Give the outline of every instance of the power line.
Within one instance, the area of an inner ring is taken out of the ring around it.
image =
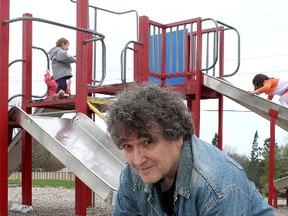
[[[251,113],[253,111],[247,110],[236,110],[229,109],[225,110],[222,111],[226,112],[247,112]],[[199,111],[210,112],[216,112],[217,110],[217,112],[220,110],[214,109],[202,109]]]
[[[264,73],[264,74],[267,73],[288,73],[288,70],[286,69],[284,70],[276,70],[270,71],[272,70],[266,71],[262,71],[264,70],[259,71],[255,71],[245,72],[237,73],[237,75],[247,75],[251,74]]]
[[[262,56],[248,57],[244,58],[240,58],[240,60],[253,60],[257,59],[272,58],[287,57],[288,55],[288,54],[278,54],[280,55],[275,54],[277,55]],[[227,59],[224,61],[236,61],[239,59]]]

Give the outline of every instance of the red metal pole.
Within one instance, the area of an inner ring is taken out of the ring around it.
[[[1,21],[0,26],[0,83],[0,93],[1,91],[0,100],[0,117],[1,121],[0,128],[0,149],[1,147],[0,156],[0,195],[1,193],[0,200],[0,215],[8,215],[8,88],[8,84],[9,78],[8,80],[9,51],[9,24],[4,24],[2,20],[8,20],[9,18],[10,4],[10,0],[0,0],[0,17]]]
[[[135,74],[135,81],[139,82],[137,83],[142,83],[147,81],[148,80],[149,62],[149,46],[148,48],[149,42],[149,18],[145,16],[141,16],[139,19],[139,41],[142,45],[136,46],[138,47],[137,52],[138,56],[137,61],[138,59],[138,65],[137,74]]]
[[[202,54],[202,24],[201,19],[198,19],[197,22],[197,31],[196,58],[196,84],[195,89],[196,87],[195,96],[195,100],[192,101],[192,107],[193,119],[195,127],[195,133],[199,138],[200,136],[200,110],[201,90],[201,82],[202,84],[201,77],[202,79],[201,74],[200,68],[201,70]]]
[[[278,196],[277,198],[278,194],[276,187],[273,187],[273,200],[274,198],[273,202],[274,200],[273,204],[274,208],[277,208],[278,206]]]
[[[223,111],[224,107],[223,102],[223,95],[220,95],[219,97],[218,114],[218,147],[221,151],[223,148]]]
[[[88,39],[89,35],[83,32],[77,31],[76,36],[76,41],[77,45],[76,50],[76,94],[76,112],[81,112],[87,115],[87,102],[88,90],[87,86],[88,82],[88,77],[89,69],[89,47],[84,41]],[[75,185],[75,211],[76,215],[86,215],[86,207],[91,203],[91,199],[92,193],[91,189],[83,183],[80,179],[76,178]],[[85,29],[89,28],[88,27],[88,0],[83,0],[81,1],[77,1],[77,27]]]
[[[286,206],[288,206],[288,189],[286,189]]]
[[[26,101],[32,98],[32,20],[23,20],[22,39],[22,54],[23,58],[22,69],[22,91],[23,95],[22,100],[22,108],[26,113],[31,114],[31,107],[26,107]],[[22,131],[22,177],[23,175],[22,182],[22,203],[25,205],[32,205],[32,139],[31,135],[27,133],[23,128]],[[27,16],[32,17],[32,14],[23,14],[23,16]]]
[[[87,73],[87,83],[91,83],[92,81],[92,67],[93,69],[92,60],[93,56],[92,54],[93,50],[92,43],[88,43],[87,45],[88,51],[86,52],[88,52]],[[86,202],[86,207],[92,206],[92,190],[88,187],[86,187],[87,191],[86,199],[87,203]],[[87,114],[87,111],[86,114],[89,118],[92,118],[92,116],[91,112]],[[88,95],[91,96],[91,94]]]
[[[162,46],[161,44],[162,48],[161,50],[162,54],[160,55],[162,55],[162,59],[161,74],[164,75],[166,74],[166,28],[162,28]],[[166,79],[161,79],[161,86],[165,86]]]
[[[269,170],[268,189],[268,204],[272,206],[273,195],[274,181],[274,166],[275,148],[275,129],[276,119],[279,111],[272,109],[269,110],[270,118],[270,151],[269,166]]]

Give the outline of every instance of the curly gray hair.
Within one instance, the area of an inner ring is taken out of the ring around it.
[[[107,123],[108,127],[108,131],[111,138],[118,147],[121,143],[123,135],[126,139],[131,133],[137,133],[138,137],[142,137],[150,131],[156,129],[161,129],[163,136],[166,140],[175,140],[182,136],[191,136],[194,132],[194,127],[191,115],[184,102],[186,96],[175,90],[170,87],[162,88],[154,84],[146,83],[140,85],[135,85],[126,89],[116,96],[116,100],[108,107],[108,119]]]

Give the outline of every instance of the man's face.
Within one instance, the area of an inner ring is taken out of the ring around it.
[[[157,182],[162,179],[172,179],[173,181],[178,165],[178,160],[180,153],[181,148],[183,141],[183,136],[177,140],[173,141],[168,141],[163,138],[162,132],[158,131],[158,132],[149,133],[139,138],[136,133],[131,134],[128,138],[123,139],[123,141],[120,145],[120,148],[124,150],[124,154],[129,164],[132,168],[141,178],[146,184],[152,184]]]

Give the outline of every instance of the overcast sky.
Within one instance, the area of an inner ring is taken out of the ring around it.
[[[136,10],[140,16],[145,15],[150,19],[164,24],[198,17],[215,19],[234,27],[239,31],[241,39],[241,63],[239,73],[228,80],[242,89],[252,90],[251,80],[256,73],[264,73],[272,77],[287,77],[288,73],[288,12],[288,0],[276,0],[272,2],[267,0],[243,0],[239,1],[223,0],[206,0],[201,1],[183,0],[174,1],[154,0],[92,0],[89,4],[116,12],[121,12],[129,10]],[[239,153],[249,155],[255,131],[258,130],[259,137],[258,142],[262,145],[265,138],[269,137],[269,121],[249,112],[228,99],[224,99],[225,108],[224,119],[224,146],[231,146]],[[123,19],[116,15],[100,14],[98,18],[98,31],[106,36],[105,41],[107,48],[107,72],[109,78],[119,77],[120,61],[120,53],[126,42],[136,39],[134,14],[123,15]],[[35,17],[47,19],[53,21],[76,26],[76,4],[68,0],[10,0],[10,18],[20,17],[24,13],[30,13]],[[34,32],[33,37],[33,45],[41,47],[47,51],[54,46],[57,39],[61,37],[67,37],[71,43],[69,53],[74,56],[76,52],[75,42],[76,36],[74,31],[56,28],[40,23],[33,23]],[[210,142],[217,131],[217,111],[217,104],[213,101],[206,101],[202,104],[200,137]],[[33,51],[33,73],[33,94],[42,94],[45,90],[43,83],[43,75],[46,69],[46,61],[41,51]],[[10,61],[21,58],[21,23],[11,23],[10,30]],[[19,89],[19,82],[21,75],[21,68],[16,64],[10,67],[10,94],[16,94]],[[287,132],[277,127],[276,132],[276,140],[281,144],[288,141]],[[234,57],[225,61],[235,61]],[[278,97],[273,100],[278,103]],[[205,111],[208,106],[210,111]],[[72,72],[75,73],[75,67]]]

